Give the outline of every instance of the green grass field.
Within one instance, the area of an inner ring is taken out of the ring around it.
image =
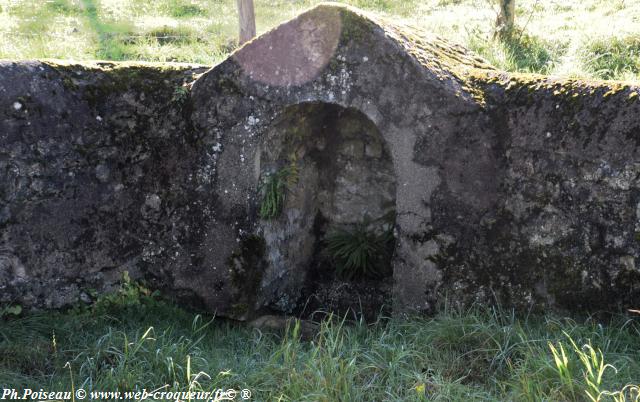
[[[393,20],[423,26],[451,40],[469,47],[499,67],[511,71],[535,72],[567,77],[602,79],[638,80],[640,73],[640,2],[629,0],[517,0],[517,23],[522,32],[507,41],[492,40],[492,32],[497,10],[492,0],[349,0],[344,2],[382,15]],[[0,58],[21,59],[38,58],[132,60],[191,62],[210,65],[219,62],[236,47],[237,20],[234,0],[0,0]],[[314,0],[255,0],[258,31],[263,32],[319,2]]]
[[[62,391],[81,388],[87,391],[128,391],[161,389],[165,391],[209,391],[219,388],[249,389],[257,401],[640,401],[640,318],[621,316],[601,321],[594,318],[572,319],[549,316],[517,316],[507,311],[479,307],[463,311],[443,306],[435,317],[404,320],[382,319],[374,324],[336,319],[324,321],[319,332],[312,340],[300,340],[294,327],[282,333],[267,333],[236,323],[188,312],[154,296],[138,285],[128,283],[119,293],[102,298],[92,306],[80,306],[65,312],[32,313],[16,317],[6,312],[0,315],[0,383],[6,388]]]

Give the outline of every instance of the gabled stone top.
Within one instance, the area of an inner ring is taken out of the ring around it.
[[[514,92],[522,93],[541,89],[546,90],[561,101],[578,95],[597,98],[607,98],[612,95],[618,95],[633,101],[639,99],[637,86],[632,83],[577,79],[565,79],[537,74],[508,73],[498,69],[469,50],[417,26],[396,23],[384,17],[348,6],[334,3],[323,3],[287,21],[249,42],[230,56],[242,65],[252,65],[255,70],[250,76],[258,79],[268,77],[267,81],[277,85],[287,83],[296,85],[307,80],[310,76],[324,68],[339,45],[351,42],[365,48],[372,48],[384,40],[389,41],[417,63],[433,79],[442,81],[451,93],[474,101],[482,106],[486,103],[487,95],[497,95],[503,101],[510,101]],[[295,69],[297,73],[287,73],[287,69]],[[297,53],[294,49],[303,49]]]

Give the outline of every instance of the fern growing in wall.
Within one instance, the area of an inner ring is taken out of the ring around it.
[[[273,173],[266,175],[261,185],[259,190],[261,194],[262,198],[259,211],[260,218],[267,220],[271,220],[277,218],[282,211],[285,201],[287,188],[297,182],[299,170],[295,163],[292,163],[288,166],[280,169]]]
[[[336,271],[339,277],[348,280],[363,278],[380,278],[386,274],[386,266],[389,260],[394,239],[392,227],[380,233],[368,229],[367,224],[359,224],[350,230],[343,229],[334,231],[327,238],[327,250],[336,263]]]

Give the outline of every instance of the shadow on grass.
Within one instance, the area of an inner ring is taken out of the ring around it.
[[[198,37],[194,31],[187,27],[178,27],[162,26],[149,30],[145,32],[145,37],[155,40],[160,45],[176,44],[187,45],[194,42],[202,42],[202,38]]]
[[[502,38],[490,39],[477,32],[471,32],[468,44],[471,49],[487,59],[492,64],[507,71],[548,74],[559,60],[565,50],[562,46],[547,41],[543,39],[520,30],[516,30],[511,34]]]
[[[513,67],[518,71],[542,73],[548,73],[555,61],[553,53],[551,49],[552,47],[549,43],[538,37],[522,32],[516,33],[500,41]]]
[[[174,17],[178,18],[187,17],[202,16],[206,15],[206,10],[195,4],[178,0],[173,0],[169,2],[170,8],[170,14]]]
[[[46,4],[47,9],[58,14],[67,15],[76,15],[81,13],[81,8],[75,4],[72,3],[68,0],[48,0]]]
[[[98,48],[96,55],[98,58],[110,60],[122,60],[134,58],[127,50],[126,41],[130,42],[134,34],[132,27],[128,24],[118,23],[107,23],[102,21],[98,13],[96,0],[81,0],[83,7],[83,14],[87,21],[90,28],[96,33],[98,40]]]

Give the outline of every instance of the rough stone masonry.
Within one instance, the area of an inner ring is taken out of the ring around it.
[[[391,304],[396,312],[431,311],[439,301],[499,303],[512,307],[590,311],[640,307],[640,103],[638,87],[617,82],[590,82],[501,72],[462,48],[417,28],[394,25],[341,6],[321,5],[251,41],[213,69],[186,65],[96,63],[79,65],[48,62],[0,62],[0,302],[56,309],[116,288],[124,271],[175,298],[231,318],[246,319],[263,312],[299,313],[312,298],[315,308],[350,305],[363,300],[372,305]],[[328,229],[382,218],[392,226],[395,240],[390,277],[375,284],[340,281],[323,271],[321,247]],[[259,218],[261,181],[285,166],[294,166],[299,178],[289,186],[282,214],[272,221]]]

